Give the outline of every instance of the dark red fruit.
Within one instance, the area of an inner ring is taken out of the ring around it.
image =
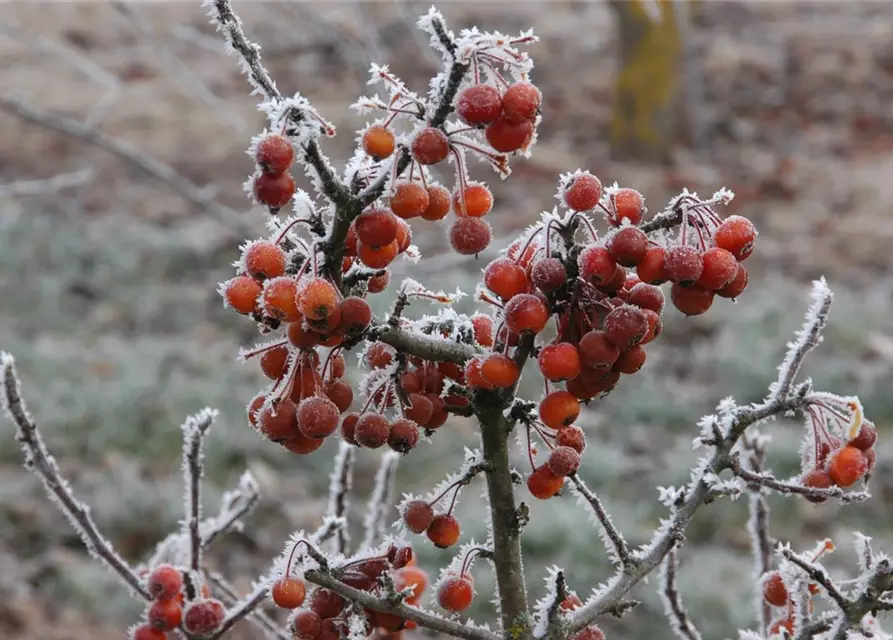
[[[464,89],[458,97],[456,105],[456,112],[460,119],[470,126],[478,126],[488,124],[498,118],[502,112],[502,98],[496,88],[490,85],[478,84]]]

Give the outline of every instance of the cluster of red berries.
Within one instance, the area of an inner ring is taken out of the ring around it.
[[[846,488],[853,485],[873,468],[876,461],[876,453],[874,446],[877,440],[877,431],[874,425],[867,420],[862,422],[855,436],[844,442],[821,431],[816,434],[816,451],[814,468],[803,475],[802,481],[804,486],[811,488],[825,489],[835,486]],[[826,497],[806,496],[808,500],[817,503],[826,502]]]
[[[295,180],[288,171],[293,163],[295,155],[294,148],[290,140],[286,136],[274,133],[264,133],[256,142],[253,149],[253,156],[257,165],[257,170],[252,178],[251,186],[254,197],[258,202],[269,207],[274,212],[286,204],[294,195],[296,188]]]
[[[769,629],[769,635],[781,634],[784,629],[790,636],[794,633],[795,616],[794,603],[786,586],[782,573],[778,571],[773,571],[764,575],[762,583],[763,599],[770,606],[784,609],[783,613],[772,623]],[[825,540],[813,556],[812,561],[816,561],[825,554],[835,550],[835,545],[829,540]],[[811,614],[814,607],[811,597],[819,593],[819,586],[814,583],[808,583],[808,590],[810,597],[809,608]]]
[[[409,501],[401,506],[402,521],[408,530],[417,534],[425,533],[429,539],[439,548],[446,548],[452,546],[458,541],[461,534],[460,522],[451,514],[461,482],[456,482],[449,486],[431,501],[418,499]],[[434,506],[449,493],[454,490],[453,498],[447,511],[443,513],[435,513]]]
[[[181,626],[189,633],[199,636],[205,636],[214,633],[224,621],[226,612],[222,603],[215,599],[210,599],[210,592],[205,584],[199,590],[202,597],[187,603],[184,594],[184,581],[181,571],[172,565],[163,564],[155,568],[148,576],[146,588],[153,600],[146,613],[146,622],[133,631],[132,640],[167,640],[169,632]]]
[[[305,607],[295,612],[290,623],[295,640],[335,640],[348,636],[348,613],[355,611],[344,598],[331,590],[318,587],[307,596],[303,582],[286,576],[273,584],[272,595],[275,603],[282,608],[296,610],[307,602]],[[410,606],[418,604],[428,584],[428,574],[418,567],[411,548],[391,546],[384,555],[353,561],[343,566],[340,581],[350,586],[377,596],[383,596],[382,576],[388,574],[398,592],[412,587],[412,594],[403,601]],[[367,636],[375,629],[394,634],[404,629],[415,629],[417,624],[395,615],[372,610],[364,610],[367,623]]]
[[[411,230],[408,224],[390,210],[374,206],[362,212],[352,223],[345,240],[345,257],[342,264],[342,271],[346,273],[351,267],[356,259],[371,269],[385,269],[399,255],[407,251],[411,243]],[[368,282],[368,289],[373,293],[386,289],[390,276],[386,273]]]

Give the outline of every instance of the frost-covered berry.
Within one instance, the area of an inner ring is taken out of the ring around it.
[[[355,219],[354,224],[359,243],[371,248],[376,248],[388,245],[396,239],[398,230],[397,218],[391,212],[384,209],[368,209],[362,213]]]
[[[355,434],[356,426],[360,416],[358,413],[350,413],[345,415],[341,423],[341,435],[343,440],[348,443],[353,445],[357,445],[357,442],[355,438]]]
[[[873,447],[877,439],[877,431],[875,426],[871,423],[866,421],[861,426],[857,434],[848,444],[848,445],[856,448],[865,451]]]
[[[286,171],[281,173],[260,173],[254,178],[253,193],[256,200],[260,203],[272,208],[280,208],[289,202],[296,190],[296,184],[290,173]]]
[[[321,633],[322,629],[322,619],[318,614],[313,611],[302,611],[296,615],[292,623],[294,637],[298,640],[317,640]]]
[[[187,606],[184,616],[183,626],[187,632],[200,636],[205,635],[210,635],[219,628],[223,621],[225,616],[225,609],[219,601],[211,599],[195,601]]]
[[[564,390],[558,390],[548,393],[539,404],[539,417],[548,428],[557,429],[571,425],[580,415],[580,403],[572,394]]]
[[[301,606],[305,600],[306,592],[306,587],[303,581],[293,578],[285,577],[275,581],[271,589],[271,593],[273,601],[278,607],[286,609],[295,609]]]
[[[333,591],[326,589],[316,589],[313,593],[310,604],[311,611],[323,619],[330,619],[339,616],[343,611],[347,603],[343,597]]]
[[[538,365],[542,374],[546,379],[554,382],[571,379],[579,375],[581,367],[579,352],[575,346],[568,342],[561,342],[546,345],[541,348],[538,358]]]
[[[628,267],[637,266],[644,258],[648,248],[648,239],[644,232],[636,227],[628,226],[618,230],[608,239],[607,248],[613,258],[618,264]]]
[[[459,94],[456,105],[456,113],[462,121],[471,126],[478,126],[487,124],[497,119],[502,114],[502,98],[495,87],[483,83],[466,88]]]
[[[734,215],[724,220],[714,233],[714,239],[717,246],[730,252],[737,260],[742,261],[752,254],[757,233],[753,223],[745,217]]]
[[[295,405],[289,398],[281,400],[277,405],[267,407],[261,414],[259,422],[260,430],[272,441],[277,442],[293,438],[299,433],[297,421],[297,409]]]
[[[415,605],[419,603],[424,592],[428,585],[428,574],[423,570],[415,566],[410,565],[401,568],[394,572],[393,577],[395,589],[399,592],[411,587],[414,589],[412,595],[406,598],[406,603],[410,605]]]
[[[600,180],[589,172],[585,172],[570,179],[564,188],[563,198],[566,205],[571,209],[577,211],[588,211],[594,208],[600,200],[602,191],[602,185]]]
[[[492,148],[501,153],[510,153],[523,148],[532,140],[534,128],[532,122],[527,120],[519,122],[514,122],[508,119],[504,115],[488,125],[485,131],[485,137]]]
[[[461,533],[461,528],[457,519],[449,514],[438,514],[433,519],[427,529],[427,536],[436,547],[441,548],[446,548],[451,546],[457,542]]]
[[[331,380],[325,384],[324,389],[325,396],[336,405],[339,412],[344,413],[349,409],[353,401],[353,391],[349,384],[341,380]]]
[[[489,384],[489,388],[507,388],[515,384],[520,376],[520,371],[518,366],[513,359],[504,354],[498,353],[492,353],[481,360],[480,365],[480,374]]]
[[[696,285],[687,287],[674,283],[671,289],[671,301],[676,308],[685,315],[692,316],[703,314],[709,309],[713,302],[714,298],[714,293]]]
[[[373,124],[364,133],[362,139],[363,150],[375,160],[381,160],[387,158],[394,152],[395,146],[395,136],[388,128],[381,124]]]
[[[578,267],[580,275],[597,286],[609,282],[614,276],[617,266],[615,261],[608,249],[603,246],[592,245],[585,248],[580,254],[578,258]]]
[[[263,136],[257,143],[255,147],[255,161],[265,173],[282,173],[288,170],[294,161],[294,148],[288,138],[280,134],[270,133]]]
[[[853,446],[846,446],[830,454],[828,465],[828,472],[835,485],[846,488],[853,485],[868,471],[869,463],[863,451]]]
[[[646,361],[646,351],[642,346],[637,345],[621,353],[613,366],[613,370],[624,374],[631,375],[637,373],[644,365]]]
[[[564,478],[556,475],[552,472],[548,465],[542,465],[532,472],[527,481],[527,485],[528,489],[533,496],[539,499],[545,500],[555,496],[563,486],[564,482]]]
[[[248,246],[243,256],[244,263],[246,271],[253,277],[261,280],[284,275],[286,266],[286,255],[276,244],[266,241],[260,241]]]
[[[299,429],[307,438],[323,438],[336,431],[340,418],[340,411],[337,405],[329,398],[320,396],[314,396],[301,401],[297,408],[296,416]]]
[[[784,606],[787,602],[788,598],[788,593],[782,577],[780,573],[776,571],[768,574],[763,581],[763,595],[766,602],[771,605],[778,607]]]
[[[449,140],[444,132],[439,129],[432,127],[428,127],[419,132],[413,140],[411,144],[411,150],[413,158],[422,165],[431,165],[436,164],[446,159],[449,153],[450,145]]]
[[[156,629],[148,625],[142,625],[134,629],[131,638],[133,640],[167,640],[169,635],[160,629]]]
[[[422,218],[429,221],[435,221],[443,219],[449,213],[451,205],[451,198],[450,193],[444,186],[435,184],[436,185],[429,185],[427,190],[428,196],[428,206],[421,214]]]
[[[623,219],[627,219],[631,225],[639,225],[644,215],[644,199],[641,193],[631,188],[623,188],[616,191],[613,198],[613,210],[609,216],[608,222],[615,226],[621,226]]]
[[[365,356],[366,363],[369,367],[376,368],[382,368],[387,366],[392,362],[396,352],[394,348],[382,342],[374,342],[367,350]]]
[[[484,285],[504,300],[509,300],[516,295],[527,292],[530,285],[525,269],[509,258],[503,257],[494,260],[486,267],[484,274]]]
[[[226,304],[238,312],[247,315],[253,313],[257,307],[257,300],[263,290],[263,286],[256,280],[248,276],[237,276],[224,283],[221,288]]]
[[[398,419],[391,423],[387,441],[388,446],[394,451],[405,454],[416,446],[419,440],[419,425],[410,419]]]
[[[597,626],[591,625],[586,627],[572,637],[571,640],[605,640],[605,633]]]
[[[406,418],[415,422],[421,425],[425,425],[432,417],[434,409],[433,405],[429,399],[420,393],[411,393],[408,397],[410,404],[404,408],[404,414]]]
[[[322,278],[314,278],[305,284],[300,290],[299,296],[300,300],[299,309],[303,316],[309,320],[322,320],[336,312],[338,305],[338,292],[332,283]]]
[[[576,472],[580,464],[580,454],[573,448],[566,446],[558,446],[551,452],[547,461],[547,466],[552,473],[559,477],[566,477]]]
[[[429,191],[421,184],[414,182],[405,182],[397,185],[394,190],[390,198],[390,207],[392,212],[399,217],[405,219],[409,219],[420,216],[426,211],[429,205]]]
[[[550,293],[562,287],[567,282],[567,273],[564,265],[558,258],[544,258],[534,263],[531,273],[531,281],[539,290],[545,293]]]
[[[541,93],[537,87],[530,83],[524,82],[518,82],[507,89],[502,98],[502,104],[503,116],[511,122],[520,123],[534,120],[539,110],[542,99]]]
[[[746,269],[742,264],[738,264],[736,275],[731,282],[715,293],[721,297],[735,299],[745,291],[748,284],[748,274]]]
[[[181,605],[174,597],[170,599],[158,599],[153,602],[147,613],[147,620],[150,625],[155,628],[164,631],[170,631],[175,629],[181,624],[183,613]]]
[[[646,252],[642,260],[637,266],[636,271],[637,275],[642,282],[655,285],[661,284],[669,280],[669,276],[666,269],[666,259],[667,251],[662,247],[650,247]]]
[[[384,417],[378,414],[368,412],[360,416],[357,422],[354,434],[354,438],[359,446],[374,449],[379,448],[387,442],[389,434],[389,423]]]
[[[665,264],[666,270],[670,280],[677,284],[688,285],[695,283],[702,275],[704,266],[701,254],[693,247],[683,245],[674,247],[668,251]]]
[[[453,209],[456,215],[462,217],[466,216],[478,218],[485,216],[492,209],[493,203],[492,193],[484,184],[470,184],[463,190],[456,190],[452,197],[452,203]]]
[[[367,281],[367,289],[368,293],[379,293],[385,290],[388,286],[390,282],[390,271],[386,271],[380,275],[374,276]]]
[[[662,312],[665,302],[665,297],[663,291],[659,287],[641,282],[632,287],[627,298],[627,303],[638,307],[642,309],[649,309],[658,314]]]
[[[802,482],[805,487],[819,489],[827,489],[833,486],[833,482],[829,473],[823,469],[817,468],[804,475]],[[823,497],[805,496],[808,501],[818,504],[826,502],[827,498]]]
[[[283,276],[266,281],[263,291],[263,299],[264,309],[267,314],[279,320],[287,322],[295,322],[301,318],[297,303],[298,289],[297,282],[292,278]]]
[[[489,316],[482,314],[475,314],[471,319],[475,340],[481,346],[489,347],[493,345],[492,328],[492,320]]]
[[[358,252],[360,260],[368,267],[376,269],[382,269],[386,267],[395,259],[399,252],[399,246],[396,239],[390,243],[379,247],[375,247],[360,243]]]
[[[606,338],[621,351],[625,350],[640,343],[647,333],[648,323],[643,313],[637,307],[630,305],[623,305],[613,310],[604,318],[604,330]]]
[[[432,508],[426,501],[420,500],[414,500],[407,503],[403,510],[402,519],[406,527],[414,533],[419,534],[427,530],[435,516]]]
[[[463,255],[475,255],[480,253],[488,247],[491,239],[491,229],[489,224],[482,219],[469,217],[461,217],[456,220],[450,228],[449,237],[451,245],[456,252]]]
[[[589,368],[606,370],[611,368],[619,356],[619,349],[608,337],[603,330],[592,330],[583,335],[578,345],[578,349],[581,361],[583,365]]]
[[[509,329],[516,333],[539,333],[546,325],[549,318],[549,312],[544,302],[534,294],[521,294],[513,297],[505,306],[505,322]]]
[[[455,576],[446,577],[441,583],[438,588],[437,597],[438,604],[443,608],[454,613],[462,612],[470,607],[472,603],[474,595],[474,588],[472,582],[466,573],[461,576]]]
[[[149,576],[147,583],[147,589],[152,598],[157,599],[174,599],[180,592],[183,585],[183,580],[181,572],[174,566],[167,564],[163,564],[153,569]]]
[[[366,301],[361,298],[351,296],[342,300],[339,306],[340,313],[339,332],[349,335],[354,335],[363,331],[371,323],[372,317],[371,309]]]
[[[697,284],[711,291],[718,291],[729,285],[738,273],[739,263],[730,252],[718,247],[713,247],[704,252],[702,257],[703,265],[703,270]]]
[[[260,358],[260,367],[265,376],[273,380],[277,380],[285,374],[289,356],[289,349],[285,346],[277,346],[264,351]]]
[[[561,447],[569,447],[578,453],[582,453],[585,448],[585,433],[578,427],[571,425],[559,429],[555,439],[556,446]]]

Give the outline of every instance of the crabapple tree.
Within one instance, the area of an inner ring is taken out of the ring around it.
[[[632,385],[660,337],[664,313],[704,314],[719,300],[741,297],[749,283],[745,262],[755,249],[757,231],[747,218],[719,214],[733,196],[725,188],[705,199],[685,190],[656,213],[648,213],[643,195],[579,169],[558,177],[556,207],[542,215],[485,268],[475,298],[481,311],[468,316],[450,308],[460,295],[431,290],[411,279],[391,286],[389,266],[397,259],[420,260],[411,238],[413,225],[445,225],[453,249],[471,260],[491,244],[490,214],[498,206],[486,184],[471,175],[468,159],[480,160],[502,178],[534,148],[542,95],[530,79],[532,61],[522,48],[536,39],[529,31],[516,36],[470,29],[454,35],[434,8],[418,22],[445,65],[424,95],[413,92],[386,67],[372,66],[370,83],[380,90],[353,105],[374,118],[358,135],[356,153],[337,171],[321,148],[335,130],[304,96],[281,94],[228,0],[209,0],[210,15],[259,96],[269,124],[249,145],[255,167],[245,190],[270,212],[265,233],[242,246],[233,277],[219,287],[225,305],[255,325],[265,341],[244,350],[242,359],[257,364],[270,383],[247,400],[246,428],[297,456],[313,455],[329,437],[338,441],[327,510],[316,532],[295,532],[249,593],[241,594],[202,561],[205,549],[243,519],[259,499],[255,482],[247,473],[212,517],[202,514],[202,447],[216,414],[205,409],[182,425],[185,510],[182,529],[171,533],[142,564],[133,567],[113,549],[60,473],[22,399],[12,356],[2,356],[3,398],[27,461],[94,555],[116,573],[147,609],[130,633],[133,640],[220,638],[244,619],[270,638],[309,640],[385,636],[420,627],[466,640],[604,638],[598,622],[606,615],[623,616],[639,604],[630,597],[644,579],[657,571],[671,629],[683,639],[701,638],[676,589],[676,565],[687,527],[701,507],[720,498],[748,496],[755,562],[756,624],[742,638],[880,637],[875,613],[893,607],[893,564],[859,537],[860,563],[851,582],[835,583],[820,562],[833,542],[800,553],[782,544],[773,557],[765,495],[772,492],[816,503],[866,500],[863,485],[875,463],[876,431],[856,398],[820,391],[798,376],[805,356],[819,344],[833,297],[824,281],[815,282],[812,304],[762,402],[740,406],[729,397],[700,422],[695,444],[704,452],[686,485],[658,489],[667,514],[649,540],[632,546],[613,522],[597,494],[576,473],[586,461],[587,434],[576,424],[582,410],[619,384]],[[530,515],[524,501],[564,499],[569,493],[592,515],[615,571],[599,586],[570,584],[563,570],[553,568],[542,588],[526,583],[521,542]],[[399,459],[421,446],[436,447],[453,414],[474,418],[481,441],[438,486],[395,500],[390,492]],[[805,424],[802,474],[781,480],[764,466],[769,439],[757,426],[779,415],[800,416]],[[353,463],[357,448],[383,450],[361,542],[351,543],[347,525]],[[462,489],[484,477],[489,535],[482,541],[467,540],[453,508]],[[474,573],[490,568],[496,576],[494,619],[479,623],[464,616],[477,597]],[[438,571],[418,566],[413,548],[426,543],[456,550],[452,562]],[[543,396],[528,400],[517,393],[523,372],[542,379]],[[389,290],[395,292],[388,314],[376,318],[366,300]],[[361,353],[362,380],[354,387],[346,381],[347,353]],[[438,313],[412,316],[417,301],[435,302]],[[400,511],[393,533],[386,534],[390,505]],[[310,191],[298,190],[292,171],[305,174]]]

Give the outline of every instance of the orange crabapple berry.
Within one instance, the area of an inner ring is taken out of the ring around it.
[[[428,206],[421,214],[422,218],[429,221],[435,221],[443,219],[449,213],[451,204],[451,199],[450,192],[444,187],[438,184],[428,185],[427,191],[428,199]]]
[[[648,238],[642,230],[633,226],[627,226],[619,229],[607,240],[607,248],[611,255],[618,264],[628,267],[636,266],[643,260],[648,248]]]
[[[833,486],[833,482],[829,473],[823,469],[817,468],[804,475],[802,482],[805,487],[816,489],[827,489]],[[826,502],[827,498],[820,496],[809,496],[805,496],[807,500],[816,504],[820,504]]]
[[[341,317],[339,325],[339,331],[348,335],[354,335],[359,333],[368,327],[372,319],[372,314],[371,309],[366,301],[358,297],[351,296],[342,300],[339,306]]]
[[[302,605],[306,596],[306,587],[303,581],[294,578],[284,577],[276,581],[273,585],[271,591],[272,599],[277,606],[284,609],[296,609]]]
[[[748,283],[748,274],[746,269],[740,262],[737,267],[737,271],[735,276],[731,282],[721,289],[715,292],[719,297],[734,299],[741,295],[747,287]]]
[[[261,431],[272,441],[276,442],[293,438],[299,433],[297,421],[297,409],[295,404],[287,398],[280,401],[277,405],[267,407],[261,414],[259,422]]]
[[[337,405],[330,398],[319,396],[314,396],[301,401],[297,408],[296,417],[300,431],[308,438],[323,438],[331,434],[337,429],[341,413]]]
[[[387,127],[381,124],[374,124],[367,128],[362,137],[362,146],[364,151],[376,161],[384,159],[388,157],[394,152],[395,146],[395,136]]]
[[[538,499],[545,500],[555,496],[564,485],[564,478],[554,474],[548,465],[544,464],[536,468],[527,479],[527,487],[531,494]]]
[[[714,232],[714,239],[717,246],[730,252],[737,260],[742,261],[752,254],[757,233],[753,223],[745,217],[733,215],[725,219]]]
[[[388,244],[378,247],[374,247],[361,243],[359,246],[359,259],[367,266],[374,269],[382,269],[386,267],[395,259],[399,252],[399,246],[396,239]]]
[[[492,210],[493,202],[492,192],[484,185],[475,183],[469,185],[463,190],[457,190],[453,193],[452,200],[453,209],[456,215],[462,217],[468,216],[469,217],[479,218],[484,216]]]
[[[437,594],[437,599],[438,603],[442,608],[455,613],[462,612],[470,607],[474,596],[474,590],[473,583],[465,573],[461,576],[452,576],[448,577],[440,584]]]
[[[487,222],[479,218],[463,217],[457,219],[452,225],[449,232],[450,244],[456,252],[462,255],[477,255],[488,247],[491,239],[491,227]]]
[[[853,446],[845,446],[831,454],[828,465],[828,472],[833,482],[840,487],[849,487],[856,483],[868,470],[868,460],[861,450]]]
[[[718,247],[713,247],[704,252],[702,257],[703,265],[702,275],[697,282],[700,286],[712,291],[720,290],[727,286],[736,277],[738,270],[738,262],[730,252]]]
[[[173,599],[158,599],[153,602],[147,613],[147,620],[150,625],[155,628],[164,631],[172,631],[181,624],[183,613],[181,605],[177,600]]]
[[[419,440],[419,426],[416,422],[404,418],[393,421],[390,426],[387,441],[388,446],[393,450],[399,453],[407,453],[417,445]]]
[[[873,447],[877,439],[877,431],[875,426],[871,423],[866,421],[861,426],[857,434],[848,444],[848,446],[854,447],[860,450],[865,451]]]
[[[187,632],[196,635],[209,635],[219,628],[225,616],[225,609],[219,601],[211,599],[197,600],[190,604],[185,611],[183,625]]]
[[[317,640],[322,631],[322,625],[323,619],[315,612],[308,609],[297,614],[292,621],[292,626],[295,640]]]
[[[377,209],[373,208],[363,212],[353,221],[359,243],[357,252],[361,254],[360,245],[365,245],[371,248],[377,248],[388,245],[396,239],[398,227],[397,218],[393,213],[384,209]]]
[[[459,94],[456,105],[456,113],[463,122],[474,127],[488,124],[498,118],[502,112],[502,98],[498,90],[494,86],[483,84],[478,84],[466,88]]]
[[[609,282],[613,278],[617,266],[615,261],[608,249],[603,246],[592,245],[585,248],[580,254],[578,258],[578,268],[581,276],[596,285],[598,285]]]
[[[148,625],[141,625],[134,630],[130,640],[167,640],[169,635],[160,629],[156,629]]]
[[[466,362],[464,373],[465,383],[470,388],[494,389],[495,385],[483,376],[482,369],[484,357],[472,358]],[[494,368],[494,371],[500,371]]]
[[[531,281],[537,288],[545,293],[550,293],[562,287],[567,282],[567,273],[564,265],[558,258],[544,258],[534,263],[531,272]]]
[[[376,449],[382,446],[387,442],[389,434],[389,425],[387,420],[379,414],[367,412],[360,416],[357,422],[354,433],[354,438],[359,446],[372,449]]]
[[[505,257],[494,259],[487,267],[484,273],[484,285],[504,300],[508,300],[518,294],[528,292],[530,284],[525,270],[514,261]]]
[[[581,367],[579,352],[575,346],[568,342],[562,342],[545,345],[541,348],[538,358],[539,369],[546,379],[554,382],[571,379],[579,375]]]
[[[510,299],[505,306],[505,324],[512,331],[519,334],[524,333],[538,333],[546,326],[550,314],[543,300],[532,294],[519,294]]]
[[[580,415],[580,405],[579,400],[566,390],[556,390],[547,394],[539,404],[539,417],[546,426],[552,429],[559,429],[570,426]]]
[[[320,335],[307,325],[306,327],[301,319],[293,322],[289,323],[286,333],[290,343],[295,347],[302,348],[315,346],[319,343]]]
[[[396,186],[390,198],[390,207],[392,212],[399,217],[404,219],[408,219],[420,216],[429,207],[429,193],[427,189],[419,183],[413,182],[403,182]]]
[[[183,584],[183,578],[181,572],[173,566],[168,564],[162,564],[155,568],[150,574],[147,581],[147,589],[152,598],[157,599],[171,599],[176,597],[181,591]]]
[[[608,218],[609,223],[614,226],[620,226],[624,218],[628,219],[631,225],[638,225],[642,220],[644,213],[644,199],[641,193],[631,188],[623,188],[616,191],[613,195],[613,209]]]
[[[589,368],[606,370],[611,368],[619,356],[619,349],[608,338],[604,331],[600,330],[592,330],[583,335],[579,342],[578,347],[581,363],[585,366]]]
[[[673,304],[679,311],[688,316],[694,316],[702,314],[709,310],[714,300],[714,292],[708,290],[696,285],[686,287],[674,282],[671,288],[671,300]]]
[[[461,534],[461,528],[457,519],[453,516],[449,514],[438,514],[432,520],[427,529],[427,536],[436,547],[444,549],[451,546],[457,542]]]
[[[766,602],[771,605],[778,607],[784,606],[788,600],[788,593],[782,577],[778,570],[768,574],[763,581],[763,595]]]
[[[396,352],[393,347],[382,342],[375,342],[367,349],[365,358],[367,365],[373,368],[382,368],[388,366],[392,361]]]
[[[413,594],[406,599],[406,603],[410,605],[415,605],[420,601],[424,591],[428,585],[428,576],[425,571],[415,566],[410,565],[399,568],[394,572],[393,577],[395,589],[399,592],[411,587],[413,588]]]
[[[503,115],[487,126],[485,133],[486,140],[495,151],[502,153],[510,153],[523,148],[530,142],[533,136],[534,128],[533,123],[528,120],[514,123]]]
[[[406,527],[413,533],[419,534],[427,530],[435,516],[432,508],[425,500],[414,500],[407,503],[403,510],[402,519]]]
[[[418,393],[409,394],[410,406],[405,407],[404,412],[406,418],[422,425],[426,424],[432,417],[434,410],[433,403],[426,397]]]
[[[257,307],[257,299],[261,295],[263,288],[262,284],[248,276],[237,276],[222,284],[222,290],[224,299],[227,305],[240,313],[247,315],[253,313]]]
[[[450,143],[448,138],[444,132],[437,128],[431,127],[427,127],[417,134],[411,144],[411,152],[414,159],[422,165],[431,165],[436,164],[446,159],[449,153],[450,147]]]
[[[254,157],[256,162],[265,173],[281,173],[289,169],[294,160],[294,148],[286,136],[274,133],[268,133],[259,139],[255,146]]]
[[[340,413],[344,413],[349,409],[353,402],[353,391],[349,384],[337,378],[326,383],[324,387],[324,392],[327,398],[333,402],[337,407]]]
[[[281,173],[260,173],[254,177],[253,192],[255,198],[259,203],[272,208],[280,208],[289,202],[296,190],[295,181],[289,172],[285,171]]]
[[[283,376],[286,370],[289,356],[289,349],[285,346],[276,346],[262,353],[260,359],[260,367],[265,376],[273,380],[277,380]]]
[[[386,289],[390,282],[390,272],[386,271],[383,274],[370,278],[367,283],[367,291],[370,293],[380,293]]]
[[[571,425],[559,429],[556,436],[555,441],[556,446],[561,447],[569,447],[581,455],[585,448],[585,433],[578,427]]]
[[[571,475],[576,472],[580,464],[580,454],[573,448],[566,446],[559,446],[550,452],[547,462],[547,465],[550,471],[555,475],[559,477],[566,477]]]
[[[666,270],[670,280],[676,283],[684,285],[689,285],[694,283],[699,280],[703,272],[704,266],[703,260],[701,254],[695,248],[684,245],[680,245],[669,250],[666,257]]]
[[[497,353],[493,353],[481,360],[480,369],[480,374],[492,387],[503,388],[507,388],[515,384],[520,376],[520,371],[518,366],[513,359],[504,354]]]
[[[350,413],[345,415],[341,423],[341,436],[344,441],[350,444],[357,445],[355,434],[356,426],[360,417],[358,413]]]
[[[613,370],[624,374],[631,375],[637,373],[644,365],[646,361],[646,354],[645,349],[638,345],[621,353],[617,360],[613,366]]]
[[[398,245],[398,252],[401,253],[405,252],[411,243],[412,235],[410,226],[403,219],[399,218],[397,219],[398,224],[397,235],[395,239]]]
[[[605,633],[597,626],[591,625],[586,627],[572,637],[571,640],[605,640]]]
[[[502,106],[503,116],[510,121],[517,123],[534,120],[542,103],[542,94],[535,85],[525,82],[518,82],[507,89],[502,98]]]
[[[338,302],[338,293],[334,285],[327,280],[317,277],[304,284],[299,293],[299,311],[310,320],[320,320],[324,319],[337,310]]]
[[[602,192],[602,185],[599,179],[587,171],[578,175],[571,177],[563,187],[563,198],[566,205],[571,209],[577,211],[587,211],[592,209],[599,203]]]
[[[243,259],[246,271],[254,278],[261,279],[273,278],[284,275],[286,266],[286,254],[276,244],[266,241],[260,241],[249,245],[244,252]]]
[[[654,285],[641,282],[632,287],[627,298],[627,303],[645,309],[649,309],[658,314],[662,312],[665,302],[665,297],[662,289]]]
[[[292,277],[282,276],[266,281],[263,291],[263,297],[264,309],[267,314],[279,320],[287,322],[295,322],[301,317],[297,302],[298,290],[298,284]]]
[[[641,310],[634,306],[626,304],[614,309],[604,318],[604,331],[607,338],[622,351],[638,344],[645,336],[648,330],[648,322]]]
[[[489,316],[482,314],[476,314],[471,317],[471,321],[475,339],[478,344],[482,346],[489,347],[493,345],[492,330],[492,320]]]

